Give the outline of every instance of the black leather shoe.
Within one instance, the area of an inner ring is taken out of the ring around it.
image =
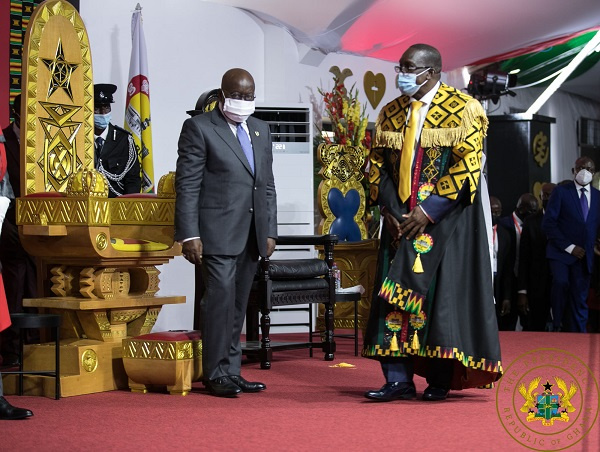
[[[428,386],[425,390],[423,394],[422,399],[426,401],[441,401],[446,399],[450,390],[442,388],[432,386]]]
[[[10,404],[4,397],[0,396],[0,420],[13,420],[24,419],[33,416],[32,410],[24,409],[15,407]]]
[[[249,382],[240,376],[228,376],[243,392],[250,393],[258,392],[262,391],[266,389],[266,385],[260,382]]]
[[[408,400],[416,397],[416,390],[413,382],[405,383],[396,382],[392,383],[387,383],[378,390],[367,391],[364,395],[369,399],[382,402],[386,402],[396,400]]]
[[[235,397],[243,391],[227,376],[222,376],[224,377],[219,377],[212,380],[207,380],[203,383],[207,388],[211,394],[220,397]]]

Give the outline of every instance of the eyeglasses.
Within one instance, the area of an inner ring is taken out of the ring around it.
[[[243,94],[235,92],[231,93],[227,97],[236,100],[253,101],[257,97],[253,94]],[[225,94],[226,93],[223,89],[223,93]]]
[[[402,74],[413,73],[420,69],[431,69],[431,67],[426,67],[406,66],[401,65],[397,66],[394,66],[395,72],[398,73],[404,73]]]

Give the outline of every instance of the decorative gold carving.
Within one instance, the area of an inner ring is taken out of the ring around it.
[[[174,222],[174,216],[175,206],[173,199],[145,198],[141,203],[139,199],[131,198],[115,198],[111,200],[111,224],[139,224],[150,223],[156,225],[172,225]]]
[[[98,359],[97,355],[95,351],[91,349],[86,349],[81,356],[81,361],[83,369],[90,373],[96,371],[98,366]]]
[[[322,143],[317,150],[319,159],[323,166],[319,174],[325,179],[337,179],[343,184],[350,180],[360,182],[364,177],[361,170],[365,157],[364,151],[361,147],[345,145]]]
[[[327,234],[336,218],[330,207],[328,200],[329,194],[332,189],[338,189],[345,197],[349,191],[354,190],[358,193],[359,199],[358,209],[353,218],[359,229],[362,239],[367,239],[367,229],[364,221],[366,200],[365,192],[360,182],[364,176],[361,169],[365,159],[364,152],[361,147],[332,144],[321,144],[318,148],[318,157],[322,164],[320,174],[323,178],[318,188],[318,201],[319,209],[323,217],[319,226],[319,234]]]
[[[24,112],[21,119],[21,142],[25,149],[24,168],[25,190],[24,195],[48,190],[59,191],[65,186],[68,175],[80,165],[93,167],[94,140],[93,129],[93,88],[91,56],[88,37],[83,22],[74,7],[66,1],[50,0],[38,6],[32,16],[25,40],[23,61],[27,62],[22,81]],[[75,133],[80,124],[84,124],[83,133]],[[36,176],[41,170],[43,177]],[[72,26],[65,26],[67,21]]]
[[[146,314],[143,325],[140,329],[139,335],[150,333],[156,322],[161,309],[161,307],[154,308],[149,308]]]
[[[130,283],[130,276],[127,269],[121,269],[107,267],[99,269],[94,272],[94,288],[93,293],[96,297],[104,299],[110,299],[116,296],[125,296],[129,293]]]
[[[104,233],[99,233],[96,237],[96,245],[99,250],[103,250],[107,248],[108,244],[108,240],[106,234]]]
[[[123,358],[162,360],[181,360],[192,359],[195,357],[201,357],[202,353],[202,342],[189,340],[174,341],[141,340],[133,338],[123,342]]]
[[[77,276],[73,273],[73,269],[63,265],[50,268],[51,277],[50,280],[53,284],[51,288],[52,293],[58,296],[73,296],[76,290],[73,286],[73,282]]]
[[[548,137],[543,131],[539,131],[535,136],[533,140],[532,147],[532,151],[534,160],[538,166],[543,167],[546,163],[548,159],[550,154],[550,150]]]
[[[154,296],[159,289],[159,284],[160,280],[159,277],[160,271],[156,267],[152,266],[147,266],[149,267],[144,267],[148,280],[148,284],[144,294],[144,296],[150,296],[148,297]]]
[[[68,180],[67,191],[67,196],[90,196],[108,198],[108,184],[105,176],[94,169],[83,169],[73,174]]]
[[[133,309],[111,310],[110,313],[110,320],[111,324],[128,323],[142,316],[146,311],[146,307],[141,309]]]
[[[171,171],[160,178],[158,185],[157,193],[159,198],[175,198],[175,172]]]
[[[69,177],[81,166],[81,162],[77,157],[75,146],[75,137],[81,127],[82,123],[70,119],[82,108],[74,106],[39,101],[39,104],[50,117],[39,117],[45,136],[44,149],[38,160],[38,165],[42,170],[45,177],[44,184],[46,190],[62,191]]]
[[[71,198],[67,197],[53,198],[18,198],[16,203],[17,209],[17,223],[21,225],[33,225],[40,224],[40,218],[45,215],[47,224],[75,225],[106,226],[110,226],[110,216],[109,203],[108,199],[96,198]]]
[[[51,74],[51,79],[48,90],[47,98],[50,98],[55,91],[60,88],[63,88],[73,102],[73,96],[71,88],[71,76],[74,70],[76,70],[79,64],[67,62],[65,59],[61,39],[58,37],[58,43],[55,55],[53,59],[42,58],[43,63],[46,65]]]

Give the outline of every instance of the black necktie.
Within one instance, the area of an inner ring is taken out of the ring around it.
[[[95,141],[96,143],[96,148],[99,154],[100,150],[101,151],[105,140],[101,137],[97,137]]]

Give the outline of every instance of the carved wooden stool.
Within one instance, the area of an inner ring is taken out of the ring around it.
[[[192,382],[197,381],[202,377],[202,344],[199,331],[167,331],[147,334],[132,338],[123,339],[123,364],[129,380],[129,387],[132,392],[139,392],[146,393],[151,386],[165,386],[171,394],[187,395],[192,386]]]

